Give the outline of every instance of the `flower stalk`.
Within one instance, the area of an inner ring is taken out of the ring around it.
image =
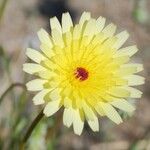
[[[5,97],[12,89],[16,87],[20,87],[26,90],[26,86],[22,83],[15,83],[11,84],[1,96],[0,99],[0,105],[1,103]]]
[[[20,150],[24,150],[25,149],[25,145],[27,141],[31,135],[33,131],[38,124],[44,116],[43,109],[41,111],[33,121],[29,127],[22,140],[20,144]],[[62,113],[63,112],[59,111],[56,117],[55,121],[55,125],[51,128],[49,128],[47,132],[46,139],[54,138],[55,137],[57,133],[56,133],[59,129],[61,125],[62,121]]]
[[[27,131],[20,144],[20,150],[24,150],[25,144],[26,143],[28,139],[31,135],[34,129],[38,124],[43,117],[44,117],[43,110],[42,108],[42,110],[33,121]]]

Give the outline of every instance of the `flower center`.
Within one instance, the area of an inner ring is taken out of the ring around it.
[[[80,79],[78,80],[83,81],[87,79],[89,74],[87,70],[81,67],[77,67],[74,74],[76,79]]]

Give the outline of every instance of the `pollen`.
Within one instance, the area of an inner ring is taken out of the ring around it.
[[[86,69],[81,67],[77,67],[74,74],[75,74],[75,78],[81,80],[79,81],[83,81],[87,79],[88,79],[89,74],[87,70]]]

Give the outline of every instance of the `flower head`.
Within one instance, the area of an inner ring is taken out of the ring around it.
[[[68,12],[62,15],[62,26],[56,17],[50,18],[51,35],[47,33],[43,28],[37,33],[41,43],[41,52],[30,48],[28,48],[26,53],[28,57],[36,63],[28,63],[24,64],[23,69],[26,72],[37,76],[37,78],[27,83],[28,90],[33,91],[38,91],[38,93],[34,96],[33,101],[35,105],[45,104],[44,114],[47,116],[51,116],[62,107],[64,109],[63,118],[63,123],[69,128],[72,124],[75,133],[80,135],[82,132],[85,120],[86,120],[93,131],[99,131],[98,115],[102,116],[106,116],[113,121],[118,124],[122,122],[122,120],[115,108],[118,108],[124,111],[129,112],[133,111],[134,107],[127,101],[127,98],[140,98],[142,93],[131,86],[139,85],[144,83],[144,78],[138,75],[133,75],[143,70],[143,68],[141,64],[128,63],[131,56],[135,54],[138,50],[136,46],[132,46],[121,48],[129,36],[126,31],[116,34],[116,26],[111,23],[105,27],[105,18],[101,17],[97,19],[91,18],[90,13],[88,12],[84,12],[81,17],[79,23],[73,26],[72,20]]]

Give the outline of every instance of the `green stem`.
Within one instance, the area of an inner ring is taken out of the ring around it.
[[[23,138],[23,139],[20,144],[20,150],[24,150],[25,144],[32,133],[34,129],[43,117],[44,116],[43,111],[44,110],[42,110],[33,121],[29,127],[24,137]]]
[[[31,135],[34,129],[40,121],[44,116],[43,110],[42,110],[33,121],[29,127],[24,137],[23,138],[23,139],[20,144],[19,149],[19,150],[23,150],[25,149],[25,145],[27,141]],[[49,128],[48,134],[46,138],[52,138],[56,136],[56,133],[60,128],[61,123],[62,119],[62,112],[58,112],[55,122],[55,126],[51,128]]]
[[[26,90],[26,86],[24,84],[20,83],[15,83],[11,84],[5,92],[1,95],[0,100],[0,105],[1,103],[5,97],[9,92],[10,91],[15,87],[20,87]]]

